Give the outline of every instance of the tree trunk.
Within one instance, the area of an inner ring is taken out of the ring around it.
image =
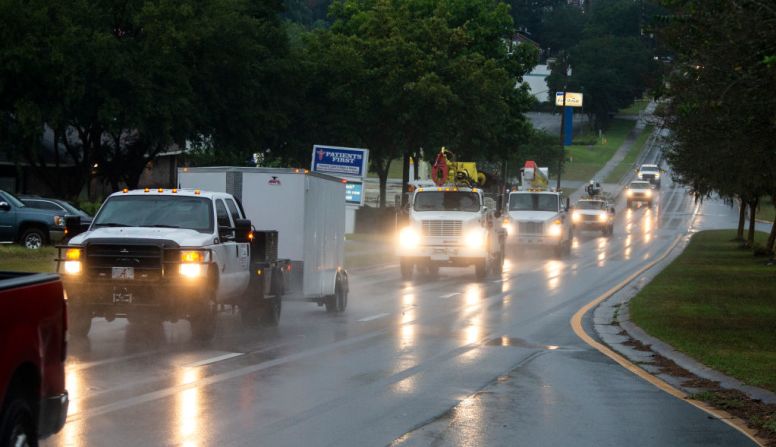
[[[770,253],[772,257],[776,257],[776,218],[775,216],[772,226],[770,234],[766,244],[766,250]],[[776,204],[776,194],[771,196],[772,198],[772,203]]]
[[[402,194],[402,199],[401,201],[402,207],[406,206],[408,202],[407,188],[409,181],[409,174],[410,154],[407,150],[403,153],[402,186],[401,190]]]
[[[746,209],[747,211],[746,203],[742,198],[740,201],[739,219],[736,237],[735,240],[738,241],[744,241],[744,231],[746,219]]]
[[[756,213],[758,202],[758,197],[749,202],[749,209],[750,219],[748,232],[747,239],[747,247],[752,248],[754,245],[754,239],[756,223]]]

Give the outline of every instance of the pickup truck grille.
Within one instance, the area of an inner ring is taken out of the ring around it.
[[[598,221],[599,217],[599,215],[597,214],[591,214],[593,215],[587,214],[583,214],[582,216],[582,220],[588,222],[593,222]]]
[[[104,278],[111,278],[112,267],[133,267],[135,271],[135,278],[139,280],[149,280],[162,278],[162,251],[160,247],[151,245],[91,244],[86,247],[86,269],[93,277]]]
[[[462,221],[452,220],[425,220],[422,222],[423,236],[450,237],[459,237],[462,233]]]
[[[649,181],[651,181],[655,179],[655,175],[653,174],[642,174],[641,176],[642,180]]]
[[[543,234],[543,222],[518,222],[518,234]]]

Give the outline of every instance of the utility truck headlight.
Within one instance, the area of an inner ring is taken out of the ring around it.
[[[647,197],[651,197],[652,195],[652,191],[648,190],[645,192],[645,196]]]
[[[654,179],[655,177],[656,181],[658,179],[660,179],[660,175],[659,173],[655,173]]]
[[[599,222],[605,222],[609,219],[608,218],[607,214],[601,213],[603,214],[599,214],[598,217]]]
[[[485,241],[485,234],[482,228],[476,228],[467,232],[465,238],[465,243],[467,247],[474,248],[479,248],[483,246]]]
[[[69,248],[65,250],[64,257],[65,261],[63,265],[65,273],[69,275],[77,275],[81,273],[82,269],[81,257],[82,257],[82,248]]]
[[[180,275],[189,278],[195,278],[200,277],[203,273],[203,263],[210,261],[209,260],[209,252],[190,250],[180,251],[180,262],[179,271]]]
[[[581,215],[579,212],[576,212],[572,213],[572,221],[575,222],[579,222],[581,219]]]
[[[562,224],[560,220],[556,220],[552,222],[548,228],[548,235],[553,237],[557,237],[561,236],[562,232]]]
[[[411,227],[405,227],[400,231],[399,238],[399,242],[402,247],[407,248],[415,248],[419,245],[420,241],[420,237],[417,231]]]

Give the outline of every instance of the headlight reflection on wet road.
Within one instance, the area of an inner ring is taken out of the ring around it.
[[[195,387],[182,391],[176,398],[176,413],[178,425],[178,437],[180,444],[186,447],[194,447],[200,445],[198,437],[200,426],[200,416],[201,412],[200,403],[200,392],[199,388]],[[200,377],[198,368],[184,368],[181,375],[181,384],[184,385],[196,382]]]

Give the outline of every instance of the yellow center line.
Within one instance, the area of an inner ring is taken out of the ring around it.
[[[629,371],[663,391],[696,407],[727,424],[745,435],[760,447],[765,447],[765,442],[756,436],[756,430],[750,429],[744,421],[725,411],[715,408],[704,402],[690,398],[688,394],[646,371],[611,349],[595,340],[583,330],[582,321],[584,315],[596,306],[622,289],[628,284],[666,258],[678,244],[683,236],[677,236],[673,242],[663,254],[584,306],[572,316],[570,323],[576,335],[582,340]],[[695,208],[694,216],[698,211],[699,207]]]

